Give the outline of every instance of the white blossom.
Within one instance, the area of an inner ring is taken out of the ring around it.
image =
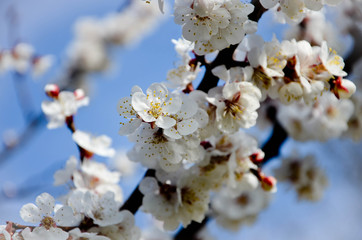
[[[198,105],[187,95],[182,95],[182,104],[180,110],[175,114],[170,116],[172,117],[172,118],[176,120],[176,121],[175,125],[169,128],[164,130],[164,134],[170,138],[179,139],[183,136],[185,136],[189,135],[193,133],[197,130],[199,126],[198,122],[194,117],[196,114],[198,110]]]
[[[324,12],[320,11],[308,11],[303,21],[299,24],[290,26],[290,28],[286,30],[284,34],[286,39],[290,40],[295,39],[298,41],[305,40],[315,45],[321,46],[322,42],[325,41],[334,49],[339,50],[336,52],[342,52],[345,48],[338,36],[339,32],[335,28],[332,22],[328,21],[327,20]]]
[[[268,9],[272,8],[276,11],[281,12],[283,17],[285,21],[297,23],[301,21],[309,10],[318,11],[325,5],[332,5],[334,6],[340,3],[343,0],[261,0],[260,2],[264,8]]]
[[[34,48],[30,45],[26,43],[19,43],[13,48],[12,53],[12,66],[18,73],[23,74],[27,71],[30,66],[32,57],[33,57],[34,53]]]
[[[120,220],[120,222],[116,224],[107,226],[91,228],[90,231],[93,231],[105,236],[111,240],[139,240],[140,238],[141,233],[139,228],[135,226],[135,222],[134,217],[129,211],[125,210],[120,212],[119,212],[118,216]]]
[[[115,200],[115,196],[113,192],[108,192],[100,196],[100,195],[88,191],[80,195],[81,199],[76,200],[81,202],[81,208],[77,210],[82,213],[86,216],[92,218],[94,223],[100,226],[107,226],[120,223],[123,219],[123,212],[119,212],[120,203]]]
[[[93,136],[92,134],[78,130],[77,130],[73,133],[72,137],[75,142],[81,147],[91,153],[94,153],[100,156],[106,157],[110,157],[114,156],[115,152],[115,150],[111,147],[112,139],[105,135],[97,136]]]
[[[159,186],[155,178],[147,177],[143,179],[140,186],[140,190],[144,195],[142,206],[142,210],[150,213],[157,219],[164,222],[164,229],[169,230],[173,230],[177,228],[180,223],[185,227],[193,221],[200,222],[204,219],[206,211],[208,210],[209,194],[202,180],[195,177],[182,174],[179,179],[174,182],[168,180],[167,175],[162,179],[158,179],[163,182]]]
[[[118,202],[122,202],[123,198],[122,190],[118,184],[120,180],[121,174],[116,171],[112,171],[114,172],[109,171],[105,164],[101,163],[91,160],[85,160],[82,164],[80,170],[73,172],[73,180],[75,187],[79,190],[87,191],[91,191],[97,194],[101,195],[105,194],[109,191],[111,191],[115,194],[115,198]]]
[[[149,125],[144,123],[134,134],[130,135],[129,140],[136,143],[132,150],[128,153],[128,157],[133,161],[140,162],[145,166],[149,168],[155,169],[159,167],[166,171],[175,171],[182,166],[182,159],[190,163],[199,161],[203,156],[203,152],[200,146],[200,139],[196,136],[193,135],[185,136],[179,139],[170,138],[163,134],[163,132],[161,128],[152,129]]]
[[[327,184],[327,179],[322,170],[318,168],[312,155],[307,155],[309,156],[303,157],[294,156],[287,158],[283,158],[282,164],[279,168],[275,169],[275,175],[279,181],[283,182],[287,182],[293,186],[297,192],[299,199],[304,199],[308,200],[315,201],[319,200],[322,196],[324,188],[326,188]]]
[[[245,128],[249,128],[256,124],[257,115],[258,117],[256,110],[260,107],[259,101],[261,98],[261,94],[260,90],[249,82],[236,82],[234,83],[228,83],[223,87],[217,87],[209,91],[208,101],[216,107],[216,124],[219,130],[228,133],[233,133],[237,131],[240,127]]]
[[[348,127],[347,123],[352,115],[354,108],[353,103],[348,99],[338,100],[332,93],[324,93],[314,105],[310,106],[300,103],[296,103],[289,106],[283,106],[279,108],[278,115],[278,119],[291,137],[300,141],[315,140],[325,141],[329,139],[339,137],[342,133],[346,131]]]
[[[52,66],[54,60],[52,55],[46,55],[45,56],[41,56],[33,59],[33,67],[32,65],[33,75],[36,77],[38,77],[43,74]]]
[[[270,194],[265,192],[260,188],[254,189],[244,185],[244,188],[240,188],[237,192],[229,191],[231,190],[225,188],[220,191],[215,197],[212,201],[212,207],[216,215],[216,221],[222,226],[229,229],[234,230],[238,230],[241,225],[250,225],[254,223],[258,215],[268,204],[270,200]]]
[[[79,107],[88,105],[89,101],[88,97],[86,97],[82,93],[82,89],[74,92],[65,91],[61,91],[58,95],[53,97],[53,101],[43,101],[41,105],[43,111],[47,118],[48,118],[49,122],[47,126],[50,129],[56,128],[62,126],[65,122],[67,117],[73,116],[77,111]],[[51,85],[45,85],[45,91],[48,92]]]
[[[169,93],[166,87],[163,84],[153,83],[147,90],[145,95],[141,90],[133,93],[132,98],[132,104],[133,108],[142,119],[143,121],[148,122],[154,122],[159,127],[166,129],[171,127],[176,124],[176,120],[170,117],[171,114],[176,114],[180,110],[182,102],[181,97],[173,93]]]
[[[49,229],[55,227],[56,225],[63,226],[75,226],[79,223],[79,219],[74,217],[72,208],[68,206],[64,206],[57,210],[54,215],[54,218],[51,216],[54,210],[55,205],[55,201],[53,197],[47,193],[43,193],[36,198],[36,205],[30,203],[23,206],[20,211],[20,215],[24,221],[32,223],[36,223],[41,222],[41,224],[44,228]]]
[[[66,164],[65,169],[61,169],[56,171],[54,175],[54,185],[57,186],[67,183],[71,178],[73,174],[77,167],[78,163],[77,159],[73,156],[72,156],[67,160]]]
[[[254,24],[248,21],[247,15],[253,11],[253,5],[243,3],[237,0],[224,0],[220,1],[214,0],[209,1],[201,0],[191,0],[183,1],[179,0],[175,2],[175,8],[174,12],[175,18],[175,23],[182,25],[182,29],[183,37],[188,40],[195,43],[195,52],[200,55],[202,55],[217,50],[221,50],[227,47],[231,44],[235,44],[240,43],[246,33],[251,33],[248,31],[254,27],[250,27],[250,25]]]

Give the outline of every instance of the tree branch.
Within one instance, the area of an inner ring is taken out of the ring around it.
[[[127,200],[119,210],[121,211],[123,210],[127,210],[134,214],[138,211],[139,207],[142,205],[143,195],[139,190],[139,183]],[[151,169],[148,169],[145,174],[143,178],[148,177],[154,177],[155,175],[155,170]]]
[[[186,226],[188,227],[182,229],[175,235],[174,240],[198,240],[196,233],[200,232],[200,230],[204,228],[209,221],[210,219],[207,215],[201,223],[200,223],[193,221],[192,221],[190,225]]]

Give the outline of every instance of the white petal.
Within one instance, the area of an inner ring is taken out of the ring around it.
[[[80,224],[81,219],[75,217],[74,213],[71,207],[67,206],[62,206],[55,214],[54,219],[57,225],[60,226],[76,226]]]
[[[145,94],[141,92],[137,92],[132,95],[132,105],[135,110],[135,111],[139,112],[143,112],[148,110],[151,107],[149,107],[147,98]]]
[[[162,107],[163,110],[162,111],[168,115],[171,114],[175,114],[179,111],[180,111],[182,105],[182,101],[181,97],[175,94],[171,94],[168,100],[164,102],[164,104]]]
[[[186,94],[183,98],[183,100],[182,105],[180,110],[177,114],[177,118],[180,119],[186,119],[191,117],[195,115],[197,111],[198,107],[197,103],[187,95]]]
[[[177,129],[181,135],[188,135],[196,131],[198,127],[198,123],[195,119],[191,118],[192,119],[187,119],[182,121],[177,124]]]
[[[225,65],[222,65],[218,66],[212,69],[212,71],[213,75],[214,75],[225,81],[229,81],[230,79],[230,75],[227,70]]]
[[[136,131],[137,128],[141,125],[142,121],[141,119],[136,118],[132,118],[129,122],[121,123],[121,126],[118,132],[120,136],[127,135],[128,135]]]
[[[152,193],[159,188],[158,184],[156,179],[152,177],[145,177],[141,182],[139,188],[139,189],[144,195],[148,193]]]
[[[55,203],[55,199],[49,194],[47,193],[43,193],[36,198],[36,203],[40,211],[43,215],[47,215],[48,216],[52,214],[54,210]]]
[[[197,113],[192,117],[198,122],[199,128],[203,128],[204,127],[208,124],[209,118],[208,114],[207,113],[204,109],[199,108],[197,112]]]
[[[39,223],[42,219],[42,215],[38,207],[31,203],[30,203],[23,206],[20,211],[20,215],[22,219],[26,222],[35,223]]]
[[[164,84],[157,83],[153,83],[147,90],[147,96],[152,99],[153,99],[154,102],[164,102],[166,98],[166,95],[168,95],[168,91]]]
[[[69,234],[59,228],[50,228],[48,231],[46,228],[42,227],[35,227],[31,233],[29,228],[26,228],[22,233],[23,238],[24,236],[24,240],[38,240],[42,239],[51,240],[67,240],[69,236]]]
[[[180,139],[182,137],[178,131],[173,127],[172,127],[168,129],[164,129],[164,132],[163,133],[167,136],[173,139]]]
[[[61,107],[59,103],[60,102],[52,101],[43,101],[41,105],[42,111],[47,115],[61,114]]]
[[[170,128],[176,124],[176,120],[172,118],[163,116],[160,116],[156,121],[156,125],[161,128],[167,129]]]

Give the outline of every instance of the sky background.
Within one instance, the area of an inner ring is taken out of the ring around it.
[[[296,148],[303,156],[312,153],[317,156],[318,162],[329,178],[329,185],[322,200],[315,203],[299,201],[293,189],[283,184],[278,184],[278,190],[269,208],[262,212],[254,226],[246,226],[236,233],[226,232],[211,222],[208,229],[219,239],[251,239],[255,240],[288,239],[361,239],[362,233],[361,175],[361,144],[346,140],[341,141],[333,140],[326,143],[311,142],[307,143],[297,143],[288,139],[281,152],[286,156]],[[165,81],[167,71],[174,67],[177,57],[170,39],[180,38],[181,28],[174,23],[169,13],[160,25],[137,45],[126,48],[116,48],[112,50],[112,65],[109,71],[103,74],[95,74],[90,77],[91,90],[90,105],[80,109],[75,118],[75,122],[78,129],[91,132],[96,135],[105,134],[112,138],[114,148],[127,150],[132,146],[125,137],[121,137],[117,134],[120,120],[116,110],[117,101],[124,96],[128,96],[133,85],[140,85],[145,91],[151,83]],[[30,75],[25,80],[24,88],[31,97],[31,103],[35,113],[40,113],[40,102],[47,99],[43,91],[45,84],[58,78],[66,57],[66,50],[74,37],[73,26],[77,19],[86,16],[103,17],[110,13],[116,12],[122,4],[122,0],[101,1],[97,0],[65,0],[61,1],[49,0],[0,0],[0,48],[10,48],[14,39],[9,39],[9,28],[5,17],[10,8],[15,9],[19,16],[17,28],[10,29],[17,39],[32,44],[38,54],[52,54],[55,58],[54,67],[40,79],[34,81]],[[0,163],[0,225],[9,220],[23,224],[18,212],[23,204],[35,201],[35,197],[43,192],[48,192],[57,197],[66,192],[65,188],[52,186],[54,172],[63,166],[66,160],[72,155],[78,156],[78,151],[68,130],[64,127],[53,130],[47,130],[44,123],[27,144],[22,146],[10,157]],[[11,129],[19,133],[23,131],[26,125],[17,99],[13,73],[0,74],[0,135]],[[280,40],[285,26],[274,24],[269,14],[260,21],[258,31],[268,41],[274,32]],[[124,177],[121,182],[126,197],[141,178],[142,169],[136,177]],[[11,198],[7,197],[3,191],[9,188],[17,190],[17,194]],[[137,222],[140,227],[143,223],[145,214],[138,213]],[[274,161],[268,166],[269,170],[278,165],[278,161]],[[96,160],[107,162],[108,160],[100,157]],[[262,138],[269,134],[263,133]]]

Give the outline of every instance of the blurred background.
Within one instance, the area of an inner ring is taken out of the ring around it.
[[[122,11],[128,3],[123,0],[72,0],[57,1],[51,0],[0,0],[0,49],[11,49],[17,42],[24,42],[33,46],[38,55],[53,55],[53,66],[41,77],[35,78],[30,74],[18,75],[11,71],[0,73],[0,135],[4,144],[0,149],[0,226],[7,221],[23,223],[18,211],[24,204],[35,201],[35,197],[41,193],[48,192],[57,198],[66,192],[66,187],[53,187],[53,175],[56,170],[62,168],[71,155],[78,156],[78,150],[71,138],[70,132],[64,127],[48,131],[45,118],[37,118],[41,113],[41,102],[47,99],[43,89],[47,83],[56,82],[63,78],[69,56],[67,52],[75,37],[75,23],[85,17],[103,18],[111,14],[116,14]],[[254,225],[244,227],[238,232],[231,232],[224,230],[213,221],[207,227],[216,239],[329,239],[362,239],[362,205],[361,144],[353,142],[349,139],[333,140],[323,143],[317,142],[299,143],[289,139],[282,149],[282,155],[287,156],[296,150],[303,156],[310,154],[315,155],[320,168],[324,170],[329,182],[321,200],[317,202],[299,201],[294,189],[287,185],[280,184],[271,204],[266,210],[262,212]],[[133,147],[126,138],[117,135],[120,119],[115,108],[119,99],[130,94],[131,87],[138,84],[145,90],[151,83],[165,81],[168,70],[174,67],[178,58],[171,40],[181,37],[181,28],[173,22],[171,10],[167,12],[149,27],[147,34],[140,34],[139,40],[132,44],[110,47],[108,51],[111,61],[106,71],[96,72],[87,75],[87,92],[90,97],[90,105],[80,109],[75,117],[76,128],[98,135],[105,134],[112,138],[114,148],[122,153]],[[260,20],[258,32],[267,40],[271,40],[274,32],[279,40],[288,26],[274,23],[272,14],[268,13]],[[145,169],[137,168],[135,175],[123,177],[121,182],[125,200],[141,178]],[[272,130],[268,128],[262,131],[253,129],[250,132],[263,142]],[[150,218],[142,213],[137,213],[137,225],[142,227]],[[273,160],[267,167],[267,171],[278,166],[279,160]],[[112,160],[96,157],[97,160],[108,163],[115,167]],[[23,141],[17,146],[19,140]]]

